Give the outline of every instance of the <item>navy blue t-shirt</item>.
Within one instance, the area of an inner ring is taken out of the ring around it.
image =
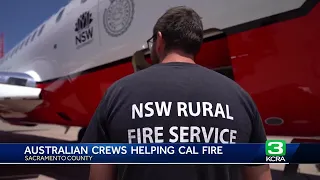
[[[82,142],[130,143],[253,143],[265,143],[266,139],[265,131],[257,109],[252,99],[240,86],[230,79],[214,71],[196,64],[175,62],[154,65],[148,68],[123,78],[113,84],[107,91],[99,105],[87,129]],[[119,167],[119,175],[123,180],[140,179],[138,180],[163,179],[169,180],[174,179],[192,180],[199,179],[204,180],[215,179],[219,180],[230,179],[239,179],[238,167],[229,165],[128,165]]]

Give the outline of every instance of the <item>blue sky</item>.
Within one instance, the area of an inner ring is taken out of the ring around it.
[[[67,4],[71,0],[0,0],[0,33],[3,32],[5,37],[5,52],[7,52],[23,39],[26,35],[35,29],[53,14],[57,12],[61,7]]]

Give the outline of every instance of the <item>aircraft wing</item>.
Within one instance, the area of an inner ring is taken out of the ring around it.
[[[27,116],[24,114],[31,111],[43,102],[41,98],[41,93],[42,89],[35,87],[35,83],[31,77],[25,74],[19,73],[0,72],[0,117],[4,119],[9,118],[22,118]]]

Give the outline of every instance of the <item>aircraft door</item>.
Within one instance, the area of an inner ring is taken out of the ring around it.
[[[73,0],[67,7],[65,17],[68,17],[69,21],[64,27],[68,29],[68,34],[64,34],[62,41],[65,48],[58,48],[67,56],[64,60],[63,65],[60,64],[61,68],[67,69],[69,75],[71,74],[85,70],[96,66],[97,64],[95,60],[97,59],[96,55],[100,53],[100,47],[98,23],[99,22],[98,13],[98,0]],[[97,88],[97,80],[89,80],[84,76],[78,76],[69,79],[64,85],[68,87],[69,91],[66,91],[60,96],[61,100],[57,103],[60,103],[55,110],[58,113],[63,117],[63,116],[73,120],[77,119],[80,123],[88,120],[90,112],[94,111],[96,104],[87,102],[96,102],[91,99],[100,99],[100,91],[98,86]],[[87,88],[83,88],[84,83],[88,87],[90,87],[90,95],[88,95]],[[66,61],[68,61],[68,67],[65,67]],[[77,105],[73,105],[75,101]],[[64,107],[63,110],[59,108]]]

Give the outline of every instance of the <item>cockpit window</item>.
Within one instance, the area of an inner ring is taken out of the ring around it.
[[[29,36],[26,41],[25,44],[26,47],[28,43],[31,37],[32,36]]]
[[[13,51],[11,51],[10,54],[10,59],[13,55]]]
[[[17,45],[14,50],[14,54],[18,51],[19,47]]]
[[[58,23],[62,17],[63,13],[65,9],[63,8],[59,13],[56,20],[56,23]]]
[[[34,39],[37,33],[37,29],[32,36],[31,41],[31,43]]]
[[[24,44],[24,40],[20,45],[19,50],[21,50]]]
[[[45,26],[45,24],[43,24],[40,29],[38,33],[38,36],[40,36]]]

